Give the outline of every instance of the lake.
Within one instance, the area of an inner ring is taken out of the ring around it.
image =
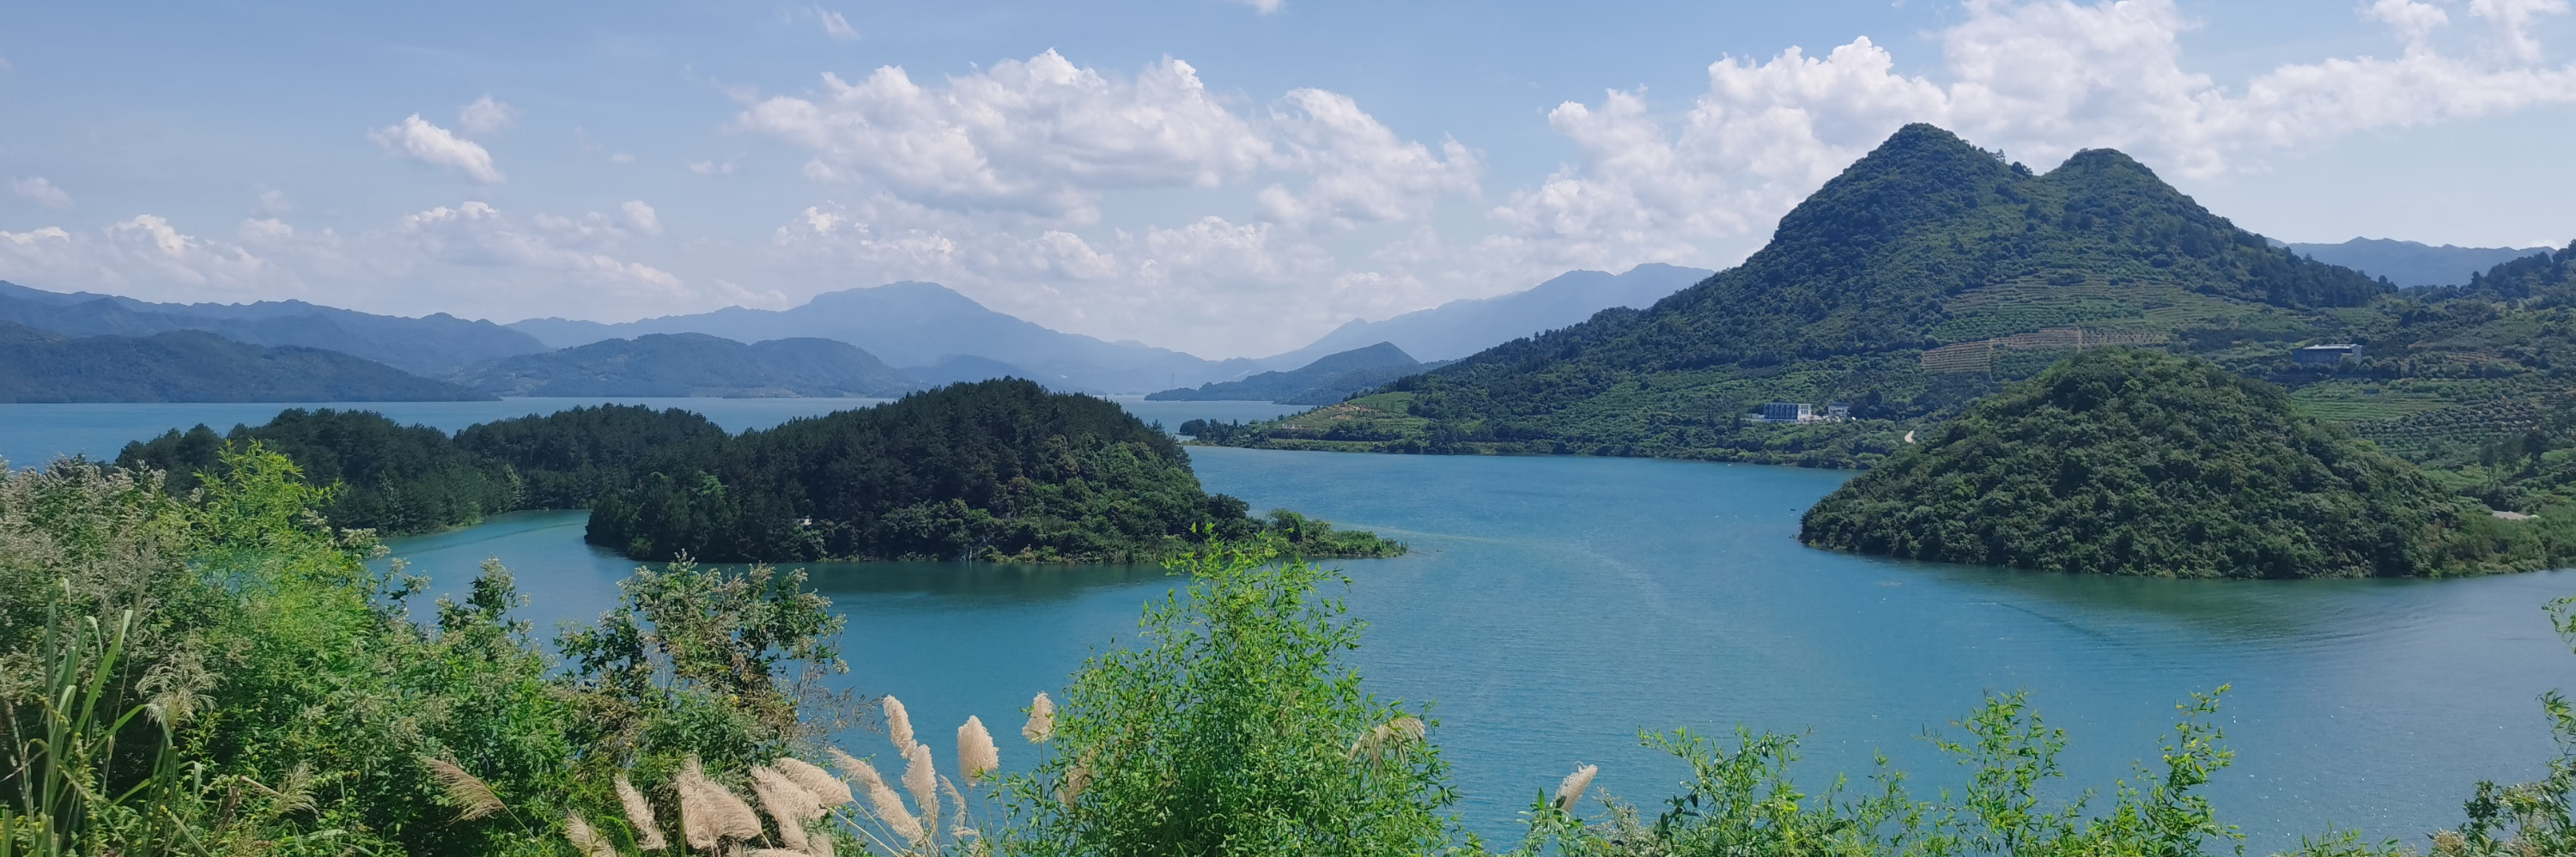
[[[1811,791],[1838,769],[1864,775],[1872,752],[1884,751],[1927,789],[1957,775],[1919,736],[1969,712],[1987,691],[2026,689],[2048,722],[2068,730],[2071,782],[2105,792],[2157,743],[2190,693],[2232,684],[2221,720],[2237,759],[2210,788],[2224,820],[2244,827],[2257,851],[2285,848],[2331,823],[2419,843],[2426,830],[2452,825],[2477,779],[2535,779],[2554,750],[2535,698],[2549,688],[2576,686],[2576,660],[2552,634],[2541,605],[2576,590],[2576,575],[2558,572],[2451,581],[2204,582],[2093,578],[1890,561],[1808,550],[1793,540],[1800,512],[1850,474],[1776,467],[1597,458],[1445,458],[1193,448],[1193,462],[1207,488],[1408,540],[1416,552],[1400,559],[1345,562],[1352,612],[1372,623],[1356,663],[1379,694],[1436,704],[1434,737],[1452,764],[1469,824],[1490,838],[1511,836],[1520,809],[1578,763],[1602,764],[1600,784],[1647,805],[1670,793],[1685,769],[1638,746],[1637,730],[1754,728],[1803,733]],[[974,713],[997,725],[1006,765],[1027,761],[1030,748],[1010,735],[1030,694],[1056,689],[1089,652],[1133,631],[1141,605],[1173,585],[1155,568],[846,564],[813,566],[814,581],[849,618],[846,688],[901,696],[930,736]],[[395,552],[447,590],[461,585],[486,556],[516,570],[539,625],[596,617],[633,563],[581,544],[582,512],[508,515],[474,528],[396,541]],[[110,456],[123,441],[179,425],[264,420],[276,405],[0,405],[0,454],[24,466],[59,452]],[[677,400],[739,430],[851,405],[821,400]],[[479,420],[554,409],[559,402],[358,405],[450,429]],[[1172,425],[1193,417],[1262,418],[1290,409],[1264,403],[1128,402],[1139,414]],[[882,738],[854,735],[849,750],[882,754]]]

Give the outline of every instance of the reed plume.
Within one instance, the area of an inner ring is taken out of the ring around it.
[[[568,813],[566,819],[566,838],[583,857],[618,857],[614,847],[577,813]]]
[[[936,788],[936,771],[929,748],[922,744],[914,744],[907,756],[907,766],[902,780],[903,784],[934,829],[938,810]]]
[[[953,838],[960,840],[977,835],[976,831],[966,825],[968,813],[963,796],[952,780],[944,776],[938,778],[943,792],[948,796],[954,815],[950,832]]]
[[[454,763],[433,757],[424,756],[419,760],[431,770],[434,777],[441,785],[448,800],[458,807],[457,821],[469,821],[485,817],[504,810],[505,806],[489,785]]]
[[[764,830],[758,815],[751,807],[728,789],[706,777],[699,760],[692,756],[678,779],[681,795],[683,823],[690,846],[701,849],[714,849],[725,839],[747,841],[761,837]]]
[[[834,760],[834,764],[842,769],[845,775],[858,784],[857,791],[863,793],[876,786],[883,785],[884,781],[878,772],[869,762],[859,759],[836,747],[826,747],[826,753]]]
[[[868,796],[873,812],[891,830],[906,841],[918,845],[925,838],[925,829],[918,819],[906,807],[900,795],[880,779],[866,782]]]
[[[1560,784],[1555,795],[1554,806],[1561,811],[1571,811],[1598,772],[1598,765],[1584,765],[1566,777]]]
[[[958,766],[970,786],[976,785],[982,776],[999,769],[998,750],[991,736],[978,717],[971,716],[958,730],[957,737]]]
[[[621,773],[615,777],[614,784],[627,820],[637,833],[636,847],[642,851],[658,851],[668,846],[656,822],[652,808],[645,797],[633,784],[626,774]]]
[[[1054,718],[1055,706],[1048,694],[1040,692],[1035,697],[1029,710],[1030,716],[1022,731],[1024,738],[1033,743],[1043,744],[1050,738],[1054,727]]]
[[[1376,761],[1388,750],[1403,743],[1420,741],[1425,733],[1425,726],[1419,718],[1406,716],[1378,725],[1362,735],[1352,746],[1348,752],[1348,759],[1357,760],[1364,756],[1371,761]]]
[[[1066,771],[1058,793],[1059,800],[1066,809],[1073,808],[1082,792],[1086,790],[1094,777],[1087,761],[1078,763]]]
[[[819,808],[850,804],[853,800],[853,794],[848,784],[832,776],[820,767],[793,757],[781,757],[773,762],[774,767],[782,774],[813,796]]]
[[[803,822],[822,815],[823,811],[810,794],[774,769],[764,766],[755,766],[750,772],[756,797],[777,828],[779,842],[800,852],[807,847],[807,836]]]
[[[899,699],[891,695],[886,695],[882,701],[882,710],[887,721],[890,739],[899,753],[907,753],[915,743],[915,734],[906,708]]]

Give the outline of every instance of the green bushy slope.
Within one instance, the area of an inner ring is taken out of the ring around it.
[[[1901,557],[2078,572],[2194,577],[2319,577],[2429,575],[2481,570],[2501,560],[2484,540],[2489,530],[2526,525],[2494,521],[2476,503],[2445,492],[2413,466],[2296,411],[2284,390],[2202,361],[2149,350],[2115,349],[2080,355],[1976,404],[1911,447],[1818,502],[1804,517],[1800,539],[1810,545]]]

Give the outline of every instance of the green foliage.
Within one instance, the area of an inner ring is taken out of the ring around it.
[[[1176,559],[1167,567],[1190,577],[1186,590],[1147,610],[1136,643],[1097,654],[1074,675],[1040,764],[1006,782],[1015,797],[1013,824],[998,844],[1001,853],[1035,855],[1418,855],[1451,853],[1464,847],[1447,810],[1455,798],[1445,785],[1446,767],[1429,741],[1423,712],[1369,694],[1343,657],[1358,645],[1361,625],[1344,617],[1344,605],[1318,587],[1347,582],[1336,574],[1264,547],[1218,544]]]
[[[722,575],[685,568],[639,576],[626,607],[569,638],[587,657],[566,670],[510,612],[523,603],[506,568],[489,563],[462,599],[431,604],[434,621],[415,623],[410,603],[423,581],[370,568],[372,537],[321,525],[333,492],[311,486],[286,457],[255,444],[224,452],[199,491],[174,499],[147,479],[75,462],[0,478],[0,643],[0,706],[13,736],[0,788],[16,805],[0,821],[22,848],[61,844],[80,853],[509,855],[562,853],[553,831],[569,810],[614,819],[619,802],[606,783],[624,773],[660,797],[684,758],[766,762],[832,721],[834,707],[799,681],[832,667],[838,619],[792,575]],[[452,766],[496,798],[500,811],[471,818],[435,766]]]
[[[2054,758],[2065,747],[2062,732],[2045,726],[2020,693],[1994,696],[1958,726],[1968,734],[1965,741],[1934,735],[1932,741],[1973,773],[1964,794],[1941,793],[1935,800],[1918,800],[1907,791],[1905,776],[1881,763],[1868,788],[1846,797],[1847,781],[1839,778],[1819,793],[1807,794],[1791,778],[1797,738],[1740,729],[1732,750],[1687,730],[1645,737],[1646,743],[1685,761],[1692,773],[1651,824],[1636,807],[1604,798],[1601,813],[1588,823],[1543,795],[1531,810],[1532,832],[1520,852],[1613,857],[1802,857],[1806,855],[1909,857],[2128,855],[2163,857],[2200,857],[2241,838],[2232,826],[2220,823],[2197,790],[2233,758],[2208,720],[2216,713],[2219,693],[2196,694],[2161,750],[2161,767],[2139,766],[2137,780],[2117,783],[2109,811],[2086,818],[2091,792],[2053,800],[2049,785],[2062,777]],[[2301,850],[2303,854],[2380,854],[2397,849],[2372,850],[2347,836]]]
[[[870,409],[800,420],[733,438],[698,471],[660,470],[596,501],[587,539],[638,558],[665,559],[684,554],[709,561],[930,558],[996,561],[1152,561],[1186,548],[1206,534],[1239,539],[1255,531],[1242,502],[1203,491],[1177,443],[1112,403],[1089,396],[1050,393],[1032,382],[1009,379],[950,386]],[[1385,555],[1387,542],[1363,541],[1364,555]],[[1319,541],[1307,547],[1320,554],[1343,542]]]
[[[1911,558],[2093,573],[2196,577],[2292,577],[2447,574],[2484,570],[2499,552],[2473,538],[2484,515],[2442,491],[2411,466],[2295,412],[2283,390],[2196,360],[2144,350],[2114,349],[2069,358],[2040,376],[1980,402],[1880,467],[1845,484],[1805,513],[1800,538],[1810,545]]]
[[[404,426],[372,411],[286,409],[262,427],[237,426],[221,440],[203,424],[184,433],[174,430],[148,442],[129,443],[116,459],[119,467],[169,472],[171,486],[179,491],[198,487],[201,475],[220,470],[223,445],[257,443],[292,460],[309,481],[335,487],[325,513],[335,526],[393,533],[421,532],[468,524],[520,506],[519,487],[505,464],[457,446],[446,433],[423,425]]]

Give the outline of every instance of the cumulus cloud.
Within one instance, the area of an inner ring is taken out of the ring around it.
[[[479,182],[500,183],[506,179],[495,166],[489,152],[480,145],[424,120],[416,113],[397,124],[369,131],[369,137],[391,155],[456,170]]]
[[[740,127],[788,141],[814,152],[805,174],[824,181],[869,181],[913,198],[972,208],[1014,211],[1086,222],[1096,219],[1099,192],[1116,189],[1210,187],[1255,169],[1272,154],[1267,141],[1209,92],[1191,65],[1168,58],[1129,80],[1077,66],[1051,50],[1025,61],[1003,61],[980,73],[949,78],[942,86],[922,86],[900,67],[882,67],[855,85],[827,72],[818,98],[776,96],[755,104],[738,117]]]
[[[735,166],[730,162],[699,161],[688,164],[689,171],[698,175],[731,175],[735,170]]]
[[[1269,164],[1274,169],[1309,177],[1309,185],[1300,193],[1274,183],[1257,195],[1263,214],[1276,221],[1296,226],[1326,220],[1343,225],[1410,220],[1426,216],[1443,196],[1477,194],[1480,165],[1474,153],[1455,140],[1445,140],[1437,156],[1423,143],[1401,139],[1345,95],[1314,89],[1292,90],[1270,117],[1280,152]]]
[[[2185,67],[2179,37],[2190,25],[2170,0],[2111,2],[1968,0],[1964,20],[1939,34],[1947,80],[1898,74],[1892,54],[1865,36],[1816,58],[1794,47],[1764,62],[1728,56],[1709,66],[1709,87],[1678,120],[1660,119],[1641,92],[1610,92],[1597,104],[1569,102],[1551,111],[1549,122],[1582,156],[1535,187],[1521,189],[1492,213],[1504,232],[1480,245],[1485,254],[1512,253],[1532,264],[1605,266],[1657,260],[1720,262],[1702,250],[1714,240],[1754,233],[1903,123],[1929,121],[2044,168],[2081,148],[2114,147],[2183,177],[2210,177],[2274,153],[2364,130],[2488,116],[2542,104],[2576,103],[2576,66],[2544,67],[2529,33],[2536,18],[2565,11],[2566,0],[2472,0],[2467,12],[2492,23],[2497,48],[2482,55],[2454,56],[2433,49],[2431,35],[2451,22],[2440,5],[2384,0],[2361,9],[2365,17],[2387,24],[2407,48],[2397,59],[2362,56],[2281,65],[2232,87]]]
[[[14,195],[49,208],[66,209],[73,207],[73,201],[69,194],[46,178],[41,176],[14,178],[10,184]]]
[[[485,94],[475,101],[459,109],[459,127],[466,135],[480,137],[500,132],[513,123],[518,113],[516,108],[506,103],[497,101],[490,94]]]
[[[622,204],[621,210],[627,227],[648,235],[660,235],[663,231],[656,210],[651,206],[639,200],[631,200]]]

